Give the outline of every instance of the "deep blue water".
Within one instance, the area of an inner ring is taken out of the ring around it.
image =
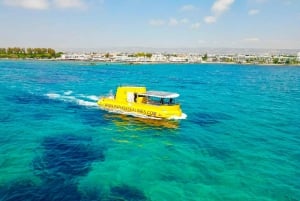
[[[67,201],[84,200],[172,201],[193,200],[197,201],[234,200],[293,201],[300,200],[300,68],[285,66],[267,66],[207,64],[166,64],[144,65],[104,64],[89,65],[90,63],[68,62],[8,61],[1,60],[0,67],[0,201],[23,200],[63,200]],[[119,84],[139,84],[153,90],[163,90],[181,93],[180,100],[183,111],[188,115],[187,119],[178,121],[161,121],[141,119],[102,111],[96,105],[97,97],[115,90]]]

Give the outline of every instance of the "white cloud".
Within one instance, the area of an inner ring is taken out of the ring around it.
[[[204,19],[205,22],[209,24],[214,23],[215,23],[220,16],[225,12],[230,9],[230,7],[234,2],[236,0],[216,0],[212,6],[211,10],[212,12],[212,16],[206,16]]]
[[[199,29],[201,25],[201,23],[199,22],[195,22],[197,23],[193,23],[191,26],[192,29]]]
[[[248,15],[255,15],[259,13],[260,11],[257,9],[252,9],[248,11]]]
[[[259,42],[260,41],[259,38],[253,37],[251,38],[246,38],[242,40],[245,42],[250,43]]]
[[[84,8],[86,6],[82,0],[54,0],[53,2],[55,5],[56,6],[60,8]]]
[[[160,19],[151,19],[150,21],[149,19],[149,24],[153,26],[163,26],[165,23],[165,21]]]
[[[196,7],[193,5],[189,4],[188,5],[184,5],[179,9],[184,12],[196,10]]]
[[[23,8],[30,9],[43,10],[48,8],[49,7],[49,3],[48,0],[5,0],[2,2],[6,5],[11,6],[21,7]]]
[[[234,3],[234,0],[218,0],[213,4],[212,9],[213,13],[215,13],[215,15],[220,15],[224,12],[229,9],[232,3]]]
[[[178,20],[174,18],[170,18],[168,24],[171,26],[177,26],[179,24]]]
[[[216,22],[217,18],[216,16],[206,16],[204,19],[204,20],[207,24],[211,24]]]

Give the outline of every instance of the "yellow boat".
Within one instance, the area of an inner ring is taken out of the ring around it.
[[[119,113],[123,113],[136,116],[147,117],[159,119],[177,119],[184,118],[185,114],[182,111],[179,104],[175,100],[180,94],[175,93],[160,91],[147,91],[146,87],[130,86],[119,86],[115,95],[109,95],[105,97],[99,97],[98,104],[102,109]]]

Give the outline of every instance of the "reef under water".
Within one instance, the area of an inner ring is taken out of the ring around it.
[[[62,136],[49,137],[45,138],[42,144],[44,150],[43,157],[35,159],[33,164],[35,173],[43,178],[48,178],[48,173],[52,177],[54,175],[58,176],[62,175],[71,177],[82,176],[87,174],[93,161],[104,161],[105,157],[103,151],[103,150],[97,152],[90,147],[91,141],[92,139],[88,137],[81,137],[73,135],[60,135]]]

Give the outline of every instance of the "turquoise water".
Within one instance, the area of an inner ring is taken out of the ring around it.
[[[0,201],[17,200],[125,200],[178,201],[187,200],[204,201],[227,200],[300,201],[300,71],[298,67],[278,66],[252,66],[212,64],[167,64],[145,65],[103,64],[92,65],[88,63],[70,62],[0,61]],[[163,90],[181,93],[180,102],[188,119],[172,122],[149,120],[109,113],[101,110],[97,107],[96,102],[98,96],[107,94],[110,90],[114,91],[119,84],[142,84],[153,90]]]

